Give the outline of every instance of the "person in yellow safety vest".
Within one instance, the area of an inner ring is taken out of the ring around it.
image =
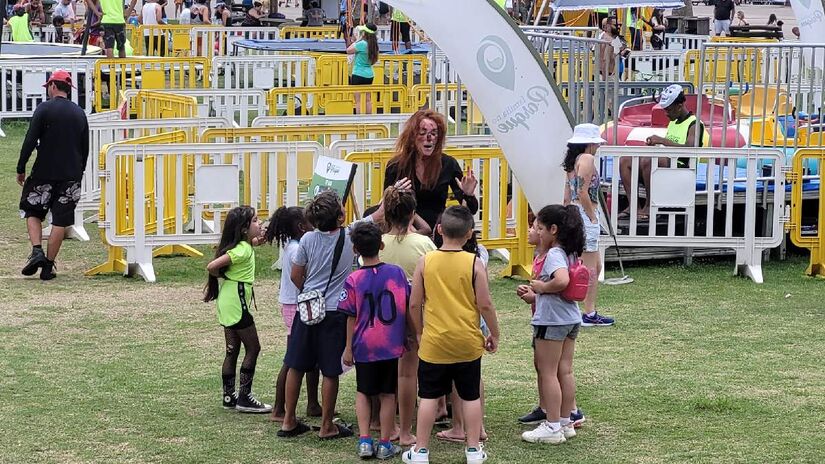
[[[12,17],[8,19],[7,23],[11,30],[12,42],[34,42],[29,26],[29,15],[26,11],[26,7],[22,5],[15,5],[13,8],[13,13]]]
[[[393,42],[398,42],[400,38],[403,42],[407,50],[412,49],[411,34],[409,20],[405,14],[400,10],[394,7],[392,10],[390,26],[391,40]]]
[[[595,23],[589,24],[592,27],[601,27],[603,20],[609,16],[609,8],[597,8],[592,11],[595,13]],[[591,14],[591,20],[594,18]]]
[[[665,138],[654,134],[645,139],[648,146],[684,147],[708,147],[710,142],[710,137],[703,123],[685,107],[686,98],[682,86],[678,84],[672,84],[661,93],[659,104],[666,112],[669,122]],[[632,158],[622,158],[620,162],[621,179],[626,193],[630,195],[633,190],[631,185],[632,165]],[[652,158],[640,158],[639,163],[639,168],[646,191],[648,200],[650,199],[651,186],[650,185]],[[649,219],[649,201],[638,212],[638,221],[645,221]],[[689,158],[678,158],[676,167],[683,168],[689,168]],[[658,158],[658,167],[670,167],[670,158]],[[629,209],[626,209],[619,215],[619,219],[629,218]],[[697,140],[697,126],[702,136]]]
[[[626,8],[626,20],[625,22],[629,30],[631,41],[632,51],[641,51],[643,42],[643,29],[644,21],[642,17],[642,13],[641,8]]]

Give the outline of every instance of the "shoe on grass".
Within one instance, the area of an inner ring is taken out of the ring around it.
[[[409,450],[402,453],[402,461],[406,464],[429,464],[429,453],[426,448],[416,449],[414,444]]]
[[[52,280],[56,277],[56,273],[54,272],[55,266],[55,262],[47,259],[46,260],[42,267],[40,275],[40,279],[44,281]]]
[[[583,412],[579,407],[577,410],[571,413],[569,419],[573,424],[574,428],[579,428],[583,426],[583,424],[586,420],[585,416]]]
[[[224,392],[223,397],[223,409],[235,409],[237,404],[238,398],[238,394],[234,391],[227,391],[229,392]]]
[[[566,440],[561,428],[554,430],[547,421],[544,421],[533,430],[524,432],[522,435],[522,440],[532,443],[557,444],[564,443]]]
[[[582,327],[605,327],[612,326],[615,322],[613,318],[601,315],[596,311],[591,317],[586,314],[582,314]]]
[[[357,447],[357,453],[360,459],[367,459],[372,458],[375,454],[374,445],[372,439],[361,439]]]
[[[566,440],[570,439],[576,436],[576,432],[573,424],[572,422],[570,423],[562,426],[562,429],[561,429],[565,439]]]
[[[540,423],[546,419],[546,414],[540,406],[538,406],[529,413],[519,418],[518,422],[525,425],[535,425]]]
[[[390,459],[400,454],[401,454],[402,450],[400,446],[390,443],[389,445],[379,444],[375,456],[377,459],[382,460]]]
[[[271,405],[262,403],[256,398],[252,392],[245,394],[239,394],[238,397],[235,409],[242,413],[251,413],[256,414],[265,413],[269,413],[273,410]]]
[[[43,248],[33,248],[31,253],[27,260],[27,262],[24,266],[22,270],[22,274],[26,276],[31,276],[35,274],[37,270],[44,266],[48,260],[47,259],[42,249]]]
[[[466,448],[465,453],[466,460],[467,464],[482,464],[486,461],[488,457],[481,444],[480,443],[478,448]]]

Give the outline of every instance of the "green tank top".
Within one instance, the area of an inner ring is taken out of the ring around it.
[[[671,121],[668,125],[666,137],[670,141],[683,145],[687,143],[688,139],[688,133],[690,128],[697,120],[696,116],[691,114],[681,122]],[[701,122],[698,122],[700,131],[702,131],[700,147],[705,147],[709,146],[709,136],[704,126]],[[677,158],[677,167],[682,168],[689,166],[689,158]]]

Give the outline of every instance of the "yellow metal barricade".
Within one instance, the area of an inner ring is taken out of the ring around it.
[[[127,102],[130,114],[135,114],[138,119],[152,119],[196,117],[198,114],[198,105],[196,97],[178,95],[166,92],[160,92],[148,90],[140,90]]]
[[[448,84],[435,84],[435,102],[430,103],[433,87],[429,84],[422,84],[414,86],[410,97],[417,109],[431,107],[445,114],[452,113],[457,126],[463,122],[462,127],[449,133],[476,134],[484,132],[486,124],[483,114],[464,85],[459,88],[459,84],[455,83]]]
[[[96,60],[94,71],[95,93],[95,110],[99,112],[118,108],[120,91],[127,89],[200,89],[210,87],[210,61],[206,58],[129,58]],[[104,100],[104,90],[108,99]]]
[[[132,43],[135,55],[158,57],[170,56],[177,57],[187,57],[191,55],[191,33],[192,25],[171,25],[160,24],[156,25],[139,25],[131,36],[137,41]],[[204,25],[200,27],[210,26]]]
[[[414,85],[427,83],[429,79],[429,60],[426,55],[379,55],[379,60],[372,66],[375,74],[373,84],[405,85],[410,90]],[[348,84],[352,66],[348,61],[346,55],[338,54],[326,54],[318,57],[316,63],[316,85],[326,86],[331,85],[343,85]]]
[[[144,183],[146,196],[138,205],[135,198],[129,198],[125,193],[133,181],[134,159],[129,163],[121,160],[117,166],[106,166],[105,154],[110,145],[103,146],[98,161],[102,173],[108,168],[109,175],[101,176],[101,199],[99,211],[99,224],[104,225],[109,221],[114,221],[118,228],[118,233],[127,233],[134,228],[132,211],[137,207],[146,207],[146,219],[152,229],[156,229],[158,225],[155,204],[155,181],[153,168],[146,169],[151,175],[147,176]],[[105,231],[101,227],[100,232],[102,241],[107,247],[107,261],[85,272],[87,276],[109,273],[126,273],[127,265],[122,248],[109,245],[106,241]],[[166,133],[126,140],[114,144],[137,145],[153,143],[187,143],[188,134],[185,130]],[[118,198],[110,199],[119,205],[117,218],[106,218],[106,182],[115,182],[117,186]],[[155,251],[157,255],[164,254],[181,253],[196,256],[202,255],[189,246],[167,246]],[[163,181],[165,191],[175,192],[177,180],[169,176]],[[165,203],[165,210],[173,214],[177,211],[175,203],[166,203],[167,199],[171,202],[175,200],[174,195],[166,195],[164,199]],[[146,157],[147,166],[154,166],[152,157]],[[114,173],[122,173],[122,176],[110,176]],[[163,218],[163,223],[167,225],[167,218]]]
[[[516,276],[530,278],[532,268],[532,247],[527,242],[528,220],[527,201],[521,189],[509,183],[511,177],[508,164],[500,148],[447,148],[444,152],[465,165],[476,162],[481,166],[478,174],[482,191],[479,200],[480,222],[481,226],[479,242],[489,249],[508,249],[510,256],[509,264],[502,271],[502,276]],[[348,153],[345,160],[358,164],[366,180],[365,189],[372,192],[374,203],[384,190],[384,180],[387,162],[395,155],[394,149],[385,151],[357,152]],[[518,205],[514,213],[516,226],[513,234],[507,227],[510,207],[506,193],[510,187]],[[496,184],[497,195],[487,194],[484,188],[492,188],[493,179],[497,179]],[[355,214],[352,202],[347,203],[347,217],[351,220]],[[498,162],[498,172],[493,173],[492,164],[494,160]],[[494,222],[491,216],[491,211],[498,211],[498,216]],[[495,231],[487,226],[494,223],[498,224]]]
[[[416,110],[415,103],[408,98],[408,92],[406,87],[401,85],[371,85],[353,86],[345,85],[343,86],[275,88],[269,91],[267,101],[270,115],[322,115],[344,114],[351,115],[355,113],[368,114],[412,113]],[[372,104],[372,111],[368,111],[367,102]]]
[[[271,127],[226,129],[222,128],[213,128],[204,130],[200,137],[200,143],[229,143],[297,141],[315,141],[326,147],[336,140],[345,139],[369,139],[388,138],[390,134],[386,126],[379,124],[339,124],[307,127]],[[251,179],[250,157],[246,157],[243,169],[245,182],[259,182],[259,192],[268,192],[270,183],[268,162],[267,158],[261,161],[262,171],[259,179]],[[314,160],[300,156],[297,160],[297,171],[298,181],[309,185],[314,171]],[[277,195],[282,197],[286,194],[287,178],[287,160],[279,156],[277,168],[278,177],[275,181],[278,189]],[[267,217],[270,213],[269,209],[268,195],[262,195],[258,204],[258,212],[261,217]],[[244,189],[243,204],[253,204],[249,189]]]
[[[299,26],[285,26],[280,29],[280,34],[283,39],[314,39],[318,40],[333,39],[337,39],[339,36],[339,26],[333,26],[301,27]]]
[[[792,172],[788,176],[792,184],[791,195],[791,218],[785,227],[790,233],[792,242],[797,246],[810,249],[811,255],[809,265],[805,273],[810,276],[825,277],[825,231],[825,186],[823,182],[822,170],[825,165],[825,148],[803,148],[797,150],[794,156]],[[806,171],[806,163],[812,164],[817,163],[818,179],[818,202],[817,219],[815,225],[816,233],[810,230],[808,234],[803,228],[802,206],[804,181],[803,176]]]
[[[691,82],[698,88],[700,77],[704,68],[703,84],[711,83],[724,84],[743,82],[752,84],[762,83],[762,67],[764,59],[760,50],[752,48],[740,48],[724,49],[712,47],[706,49],[704,57],[704,67],[702,61],[701,50],[689,50],[685,53],[684,74],[684,81]]]

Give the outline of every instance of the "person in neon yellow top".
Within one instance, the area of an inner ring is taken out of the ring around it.
[[[29,16],[25,9],[25,7],[21,5],[15,5],[13,11],[13,16],[8,20],[8,24],[11,30],[12,42],[33,42],[33,38],[29,26]]]
[[[393,8],[391,18],[391,41],[396,43],[399,39],[399,35],[404,44],[406,49],[408,50],[412,48],[409,19],[407,17],[402,11],[396,8]]]
[[[658,105],[666,111],[668,119],[670,120],[665,137],[654,135],[649,136],[646,140],[646,144],[652,146],[659,145],[669,147],[707,147],[710,143],[710,137],[703,123],[685,107],[686,98],[681,85],[677,84],[672,84],[663,91]],[[649,200],[651,189],[651,158],[641,158],[639,164],[639,169]],[[620,162],[621,178],[626,192],[631,192],[631,180],[632,170],[630,158],[623,158]],[[649,203],[639,209],[638,218],[641,222],[649,219]],[[689,159],[679,157],[676,168],[689,168]],[[667,158],[658,158],[658,167],[671,167],[671,160]],[[629,216],[629,210],[624,210],[618,217],[625,218]],[[697,141],[697,128],[701,135]]]
[[[121,59],[127,57],[126,48],[126,42],[125,29],[126,19],[134,12],[134,8],[137,0],[130,0],[129,8],[124,7],[123,0],[88,0],[87,5],[93,10],[95,14],[102,17],[101,24],[103,31],[103,39],[107,57],[114,58],[114,48],[117,44],[118,55]]]

